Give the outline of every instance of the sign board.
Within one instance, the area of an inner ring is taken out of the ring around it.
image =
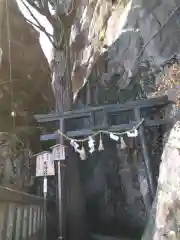
[[[46,176],[44,175],[51,176],[55,175],[54,160],[53,162],[52,154],[49,152],[41,152],[43,153],[39,153],[36,158],[36,175],[37,177],[42,176]]]
[[[52,147],[52,157],[54,161],[63,160],[65,160],[65,146],[61,145],[62,144],[58,144]]]
[[[59,138],[59,133],[57,132],[50,134],[41,135],[40,138],[41,141],[45,141],[57,139]]]

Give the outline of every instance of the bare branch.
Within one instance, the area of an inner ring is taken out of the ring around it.
[[[40,24],[36,18],[34,16],[28,6],[25,2],[27,3],[41,14],[47,18],[47,19],[51,24],[54,30],[54,41],[53,45],[55,48],[59,48],[61,47],[63,43],[64,31],[64,25],[69,25],[65,27],[68,28],[71,22],[72,21],[76,3],[76,0],[72,0],[69,13],[65,14],[58,14],[61,16],[59,16],[56,14],[55,16],[51,14],[49,7],[50,4],[53,8],[56,8],[58,5],[58,1],[56,0],[21,0],[33,18],[37,23],[40,27]],[[45,29],[42,29],[43,33],[44,32],[43,30]]]
[[[21,1],[22,3],[28,11],[33,19],[35,20],[37,24],[35,24],[26,18],[25,17],[26,21],[35,26],[45,33],[49,40],[52,44],[55,48],[56,47],[53,40],[52,39],[52,35],[47,32],[46,29],[45,29],[34,15],[32,12],[29,8],[27,4],[22,0]]]
[[[53,27],[57,26],[57,20],[50,12],[48,4],[49,2],[51,6],[52,5],[51,1],[45,0],[43,2],[43,3],[36,0],[37,1],[31,0],[26,0],[26,3],[27,1],[30,6],[31,6],[42,15],[46,17],[48,21],[52,24]]]
[[[41,11],[41,8],[34,2],[36,1],[28,0],[26,1],[35,9],[39,12]]]
[[[48,38],[53,45],[54,43],[52,39],[53,37],[53,35],[52,35],[46,31],[46,30],[42,25],[40,26],[37,24],[36,24],[24,17],[27,22],[40,30],[45,33]]]

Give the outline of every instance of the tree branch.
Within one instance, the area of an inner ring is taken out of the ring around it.
[[[35,2],[31,0],[27,0],[27,1],[33,8],[39,12],[41,11],[41,8],[36,5],[38,4],[35,4]]]
[[[53,37],[53,35],[52,35],[46,31],[46,30],[42,25],[40,26],[34,23],[26,18],[25,19],[27,22],[40,30],[45,33],[51,43],[54,45],[54,43],[52,39]]]
[[[26,3],[28,3],[28,4],[42,15],[45,16],[52,26],[54,30],[54,32],[60,32],[58,33],[62,35],[61,38],[59,34],[57,37],[55,33],[53,43],[51,38],[51,43],[52,43],[55,48],[60,48],[60,44],[61,45],[64,33],[64,26],[62,22],[60,17],[56,16],[56,17],[52,15],[49,9],[49,3],[52,7],[53,5],[53,1],[49,0],[44,0],[43,4],[42,1],[43,0],[38,1],[38,4],[37,1],[29,0],[21,0],[21,1],[31,15],[38,25],[42,27],[38,20],[35,17],[31,11]],[[57,4],[56,2],[55,4]],[[48,37],[49,39],[49,36]]]
[[[37,24],[36,24],[32,22],[26,18],[25,17],[26,21],[35,26],[45,33],[49,40],[52,44],[55,48],[56,47],[54,42],[51,37],[53,36],[47,32],[46,29],[45,29],[34,15],[30,9],[29,8],[27,4],[22,0],[21,1],[22,3],[28,11],[33,19],[35,20]]]
[[[57,26],[57,20],[50,12],[48,4],[49,1],[47,0],[43,0],[47,2],[42,5],[41,3],[41,7],[36,4],[34,0],[26,0],[26,3],[27,1],[30,6],[31,6],[42,15],[46,17],[48,21],[52,24],[53,27]]]

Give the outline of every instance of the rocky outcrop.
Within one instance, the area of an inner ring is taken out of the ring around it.
[[[160,91],[160,95],[165,94],[171,88],[177,87],[179,81],[175,83],[171,81],[179,70],[175,72],[172,70],[179,66],[179,22],[178,17],[180,9],[180,0],[168,1],[164,0],[160,1],[156,0],[150,2],[138,0],[124,1],[107,1],[103,0],[95,1],[91,1],[80,1],[81,3],[77,9],[74,23],[71,29],[71,36],[70,43],[72,54],[72,62],[74,66],[72,73],[72,84],[74,97],[82,103],[76,106],[79,107],[89,104],[104,104],[112,102],[125,102],[131,99],[144,98],[150,97],[158,91]],[[106,209],[101,211],[105,214],[100,218],[104,220],[108,216],[117,215],[131,226],[143,225],[146,220],[145,212],[142,200],[143,191],[139,188],[138,183],[141,189],[142,182],[141,179],[144,178],[144,168],[140,163],[142,159],[141,155],[135,156],[137,145],[134,145],[131,155],[131,163],[126,168],[126,172],[123,172],[124,168],[119,167],[119,177],[121,180],[120,186],[124,189],[122,194],[126,200],[124,204],[119,193],[116,204],[118,205],[114,214],[109,202],[105,207]],[[158,144],[159,152],[162,151],[163,144],[159,141],[159,137],[163,138],[164,131],[158,129],[154,130],[150,129],[154,134],[153,138],[147,134],[148,142],[152,142],[154,137]],[[132,170],[132,162],[136,161],[136,156],[139,164],[136,164],[136,170]],[[128,154],[124,156],[122,150],[119,158],[122,162]],[[161,92],[158,86],[162,84],[166,86]],[[140,203],[135,214],[134,205],[138,206],[136,202]],[[91,101],[86,100],[90,90]],[[170,77],[169,72],[169,66],[174,74]],[[160,156],[154,156],[158,162],[159,164]],[[147,213],[150,207],[148,203],[146,207]],[[155,151],[150,146],[149,152]],[[111,197],[111,188],[108,192]],[[131,215],[131,221],[127,218]],[[101,190],[106,188],[103,185]],[[103,199],[100,205],[104,204]],[[94,166],[95,171],[98,166]],[[136,180],[138,174],[139,180]],[[155,145],[154,141],[151,145]],[[99,182],[96,178],[95,182]],[[106,189],[103,193],[106,194]]]
[[[162,156],[162,161],[160,167],[160,172],[159,176],[157,192],[155,200],[153,206],[150,219],[145,232],[142,238],[143,240],[160,239],[164,240],[167,239],[172,239],[174,240],[179,239],[179,227],[180,223],[179,202],[180,198],[179,187],[180,182],[179,175],[180,167],[179,163],[180,133],[180,124],[179,119],[174,125],[170,133],[166,143],[164,149]]]
[[[16,135],[1,132],[0,135],[0,185],[11,187],[14,189],[23,190],[32,185],[31,178],[31,172],[30,157],[32,153],[29,149],[24,149],[25,146],[22,146],[23,143],[18,139]]]
[[[71,31],[71,39],[70,43],[74,54],[74,69],[72,73],[73,89],[75,94],[82,86],[88,78],[93,67],[100,55],[107,50],[106,65],[106,69],[102,72],[102,76],[97,76],[96,81],[101,82],[101,84],[107,86],[115,82],[112,80],[116,78],[116,84],[119,90],[126,89],[130,84],[141,68],[148,68],[149,83],[146,82],[148,92],[153,92],[156,84],[152,80],[152,75],[158,71],[170,59],[175,55],[179,57],[179,25],[178,16],[180,9],[178,0],[170,1],[146,1],[137,0],[125,1],[107,1],[103,0],[95,1],[92,0],[89,4],[87,1],[81,1],[76,12],[76,18]]]

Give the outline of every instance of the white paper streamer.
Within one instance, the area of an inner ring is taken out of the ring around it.
[[[94,146],[90,148],[89,153],[93,153],[95,150]]]
[[[138,132],[137,129],[134,129],[134,130],[127,132],[127,136],[132,138],[133,137],[137,137],[138,136]]]
[[[84,146],[82,146],[82,147],[79,151],[78,149],[79,156],[80,154],[80,159],[82,160],[86,160],[87,156],[86,157],[86,152]]]
[[[90,136],[89,138],[88,145],[90,147],[94,146],[94,144],[95,140]]]
[[[74,146],[74,142],[76,141],[72,140],[70,142],[71,147],[72,146]]]
[[[78,153],[79,148],[79,144],[74,140],[73,139],[70,141],[70,145],[73,146],[73,147],[76,153],[77,151]]]
[[[116,135],[112,133],[110,133],[110,138],[113,140],[118,141],[119,140],[119,136]]]
[[[94,143],[96,142],[94,140],[90,135],[88,143],[89,151],[91,153],[93,153],[95,151],[95,147]]]

